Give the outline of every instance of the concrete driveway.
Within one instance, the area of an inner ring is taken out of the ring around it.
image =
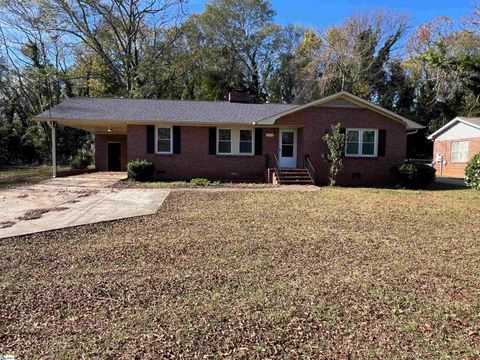
[[[467,187],[467,186],[464,179],[460,178],[442,177],[436,177],[436,182],[439,183],[457,186],[462,187]]]
[[[86,224],[152,214],[156,212],[168,195],[169,190],[145,189],[116,189],[108,187],[126,177],[126,173],[112,173],[100,172],[89,174],[53,179],[36,184],[0,191],[0,239],[2,238]]]

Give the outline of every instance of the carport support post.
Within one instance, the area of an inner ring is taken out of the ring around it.
[[[51,137],[52,145],[51,143],[52,153],[52,177],[55,178],[56,176],[56,131],[55,124],[53,121],[49,121],[48,124],[51,129]]]

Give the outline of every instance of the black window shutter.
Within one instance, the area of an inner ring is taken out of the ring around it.
[[[180,154],[181,152],[181,127],[179,126],[173,126],[173,153],[176,154]]]
[[[385,156],[386,152],[386,131],[385,129],[381,129],[379,130],[378,149],[378,156]]]
[[[216,127],[210,127],[209,130],[209,154],[214,155],[216,154]]]
[[[155,130],[155,126],[151,125],[150,125],[146,127],[147,129],[147,153],[152,154],[155,152],[155,143],[154,145],[155,139],[155,133],[154,135]]]
[[[262,155],[263,135],[263,129],[261,128],[255,128],[255,155]]]

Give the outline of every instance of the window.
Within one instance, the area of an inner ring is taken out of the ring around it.
[[[345,152],[347,156],[369,157],[373,157],[377,156],[378,134],[378,130],[372,129],[347,129],[346,134],[346,148]]]
[[[240,130],[239,152],[239,153],[244,154],[252,154],[253,152],[253,130]]]
[[[468,160],[468,141],[458,141],[456,142],[452,142],[451,145],[451,162],[467,162]]]
[[[346,154],[349,155],[358,155],[359,153],[360,146],[359,145],[359,137],[360,131],[349,130],[346,134]]]
[[[367,156],[374,156],[375,154],[375,131],[363,131],[362,134],[362,155]]]
[[[170,127],[156,127],[156,153],[165,154],[171,154],[172,152],[172,128]]]
[[[218,132],[218,153],[221,154],[231,154],[232,152],[232,130],[230,129],[219,129]]]
[[[281,131],[281,156],[284,157],[290,157],[290,158],[294,156],[295,131]]]
[[[217,154],[222,155],[254,155],[254,129],[223,128],[217,128]]]

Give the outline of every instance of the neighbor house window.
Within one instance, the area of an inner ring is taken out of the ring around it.
[[[172,127],[156,127],[156,153],[163,154],[171,154],[172,152]]]
[[[253,152],[253,130],[240,130],[239,133],[239,153],[244,154],[252,154]]]
[[[373,157],[377,155],[378,135],[378,131],[374,129],[346,129],[346,145],[345,154],[348,156]]]
[[[459,141],[455,142],[451,142],[451,161],[454,162],[467,162],[468,160],[468,141]]]
[[[232,130],[230,129],[219,129],[218,132],[218,153],[221,154],[231,154],[232,152]]]

